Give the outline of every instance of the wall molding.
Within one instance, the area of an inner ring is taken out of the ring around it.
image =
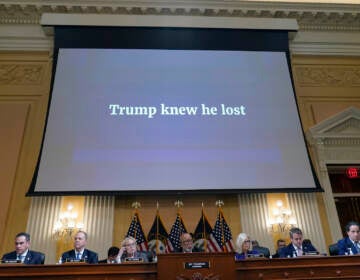
[[[342,237],[342,234],[331,185],[328,174],[327,164],[351,164],[360,163],[360,110],[356,107],[350,107],[331,117],[324,120],[311,128],[307,132],[307,138],[316,160],[320,184],[324,190],[323,194],[326,212],[328,219],[332,241],[334,242]]]
[[[65,1],[43,0],[13,0],[11,1],[1,1],[0,8],[0,51],[15,50],[38,51],[51,51],[53,46],[53,37],[46,35],[42,29],[40,23],[43,14],[119,15],[128,16],[150,15],[158,17],[162,16],[183,17],[219,18],[248,19],[289,19],[296,20],[300,30],[290,40],[290,50],[292,54],[354,56],[360,56],[360,37],[358,33],[360,29],[360,4],[303,3],[288,1],[273,2],[269,1],[254,1],[194,0],[190,1],[184,0],[158,0],[150,1],[146,0],[138,1],[114,0],[79,0]]]
[[[39,0],[35,1],[23,0],[15,0],[11,1],[3,1],[0,5],[0,23],[5,24],[39,24],[42,13],[108,14],[125,15],[157,15],[210,16],[225,17],[286,18],[297,19],[301,30],[317,30],[360,31],[360,5],[354,4],[299,3],[293,2],[247,1],[207,1],[197,0],[191,1],[177,0],[165,1],[161,0],[149,1],[100,0],[84,0],[62,1]]]

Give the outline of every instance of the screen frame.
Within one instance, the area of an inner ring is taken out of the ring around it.
[[[99,26],[55,25],[54,30],[54,57],[51,82],[51,88],[42,142],[37,164],[27,196],[60,195],[140,195],[148,194],[159,195],[222,194],[246,193],[251,192],[281,193],[286,192],[318,192],[323,191],[321,187],[310,158],[305,136],[303,130],[302,133],[312,174],[316,187],[308,188],[244,189],[180,190],[164,190],[116,191],[82,191],[60,192],[47,192],[35,191],[36,180],[40,164],[52,95],[59,48],[91,48],[112,49],[116,48],[129,49],[159,49],[182,50],[232,50],[285,52],[294,96],[297,107],[297,113],[302,127],[295,91],[290,62],[289,41],[289,30],[217,28],[189,27],[108,26]],[[210,38],[204,46],[203,38]],[[236,39],[229,42],[229,37]]]

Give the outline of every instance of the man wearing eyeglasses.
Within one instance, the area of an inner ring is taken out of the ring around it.
[[[145,252],[139,251],[137,249],[137,243],[135,238],[131,237],[127,237],[122,241],[122,245],[119,254],[122,263],[123,262],[149,262],[148,256]]]
[[[9,262],[28,264],[44,264],[45,259],[45,255],[42,253],[34,251],[29,249],[30,247],[30,234],[23,232],[21,232],[16,235],[15,240],[15,251],[6,254],[1,258],[2,262]]]
[[[200,250],[196,247],[194,245],[192,237],[189,233],[182,233],[180,237],[180,243],[181,249],[177,252],[189,253],[196,252],[200,252]]]

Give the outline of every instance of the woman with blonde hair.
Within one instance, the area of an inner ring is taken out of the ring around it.
[[[258,254],[258,252],[254,250],[252,250],[252,245],[251,241],[249,237],[246,233],[240,233],[237,238],[236,241],[236,249],[235,260],[242,260],[246,258],[250,254]]]

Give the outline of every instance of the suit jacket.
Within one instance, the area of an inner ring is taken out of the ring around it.
[[[83,253],[82,258],[85,262],[91,264],[98,263],[98,255],[97,253],[87,249],[85,249]],[[73,260],[77,259],[76,258],[75,250],[74,249],[63,253],[61,259],[63,264],[68,259]]]
[[[350,249],[353,254],[357,254],[360,253],[360,250],[357,248],[356,247],[350,239],[349,237],[344,237],[346,238],[341,239],[337,242],[337,246],[339,251],[338,250],[338,255],[345,255],[346,253],[348,254],[350,253]]]
[[[45,260],[45,256],[43,253],[30,250],[29,249],[23,262],[25,264],[44,264]],[[16,251],[14,251],[3,255],[2,259],[3,261],[10,260],[16,260],[17,258],[17,256]]]
[[[258,252],[263,254],[265,256],[263,257],[269,258],[270,256],[270,252],[269,248],[260,246],[253,246],[253,250],[258,251]]]
[[[136,251],[134,255],[134,258],[140,258],[145,262],[149,262],[148,254],[145,252],[140,251]],[[124,253],[121,257],[121,262],[125,262],[128,257],[126,253]]]
[[[291,257],[297,256],[296,255],[296,251],[292,243],[291,243],[285,247],[281,248],[279,252],[280,258]],[[317,252],[316,248],[311,244],[304,245],[303,243],[302,250],[304,254],[311,252]]]
[[[200,248],[193,246],[195,247],[193,247],[191,252],[203,252],[203,250],[199,249]],[[183,253],[183,249],[181,248],[180,248],[177,250],[173,252],[177,253]]]

